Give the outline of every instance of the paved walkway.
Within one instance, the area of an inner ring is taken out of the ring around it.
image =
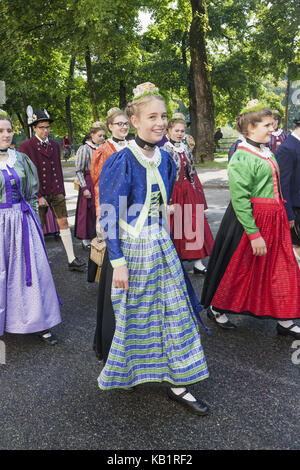
[[[61,308],[63,321],[53,329],[60,341],[54,348],[44,345],[36,336],[6,334],[2,339],[6,349],[6,363],[0,365],[1,403],[0,426],[0,449],[18,450],[31,449],[93,449],[120,450],[155,449],[172,450],[186,454],[188,450],[219,449],[300,449],[299,427],[300,417],[299,403],[300,393],[299,345],[290,338],[276,335],[275,322],[271,320],[258,320],[252,317],[230,316],[239,329],[225,332],[208,320],[203,311],[202,318],[212,332],[208,337],[201,327],[202,342],[210,373],[209,379],[191,386],[192,393],[209,404],[211,411],[209,416],[200,418],[189,413],[179,405],[169,401],[163,387],[155,384],[146,384],[137,388],[135,393],[130,394],[119,391],[103,392],[97,386],[97,378],[103,365],[96,358],[92,348],[96,319],[97,284],[87,283],[85,274],[68,271],[66,255],[60,240],[50,237],[45,240],[54,280],[63,303]],[[205,192],[209,208],[206,214],[214,236],[229,200],[229,191],[220,184],[227,181],[225,170],[199,169],[200,178],[206,188]],[[67,203],[71,220],[76,206],[77,192],[73,188],[74,168],[65,168]],[[203,278],[189,274],[198,296],[202,292]],[[74,239],[75,254],[87,260],[88,252],[82,250],[79,240]],[[207,184],[215,185],[208,189]]]

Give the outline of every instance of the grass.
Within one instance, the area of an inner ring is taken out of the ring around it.
[[[62,167],[74,167],[75,165],[75,160],[69,159],[71,160],[65,161],[66,160],[61,160]]]
[[[228,164],[228,162],[208,161],[210,162],[200,163],[196,163],[195,166],[198,167],[206,167],[223,168],[227,168]]]
[[[196,168],[197,167],[210,167],[223,168],[227,168],[228,164],[227,159],[227,153],[218,153],[214,155],[214,161],[211,161],[203,163],[195,163]],[[62,167],[74,167],[75,165],[75,157],[72,157],[72,158],[66,161],[63,158],[61,161]],[[226,161],[219,161],[217,160],[222,158],[222,159],[226,158]]]
[[[214,154],[214,158],[217,159],[222,158],[226,158],[227,160],[228,156],[228,152],[226,153],[218,153]]]

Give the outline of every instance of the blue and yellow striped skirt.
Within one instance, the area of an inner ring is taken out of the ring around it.
[[[178,386],[195,383],[208,377],[208,370],[201,343],[199,329],[188,294],[180,261],[168,233],[158,225],[154,230],[145,229],[137,239],[127,234],[119,241],[126,260],[129,271],[129,291],[113,288],[111,294],[116,323],[116,328],[108,359],[98,379],[99,388],[104,389],[130,387],[147,382],[166,382]]]

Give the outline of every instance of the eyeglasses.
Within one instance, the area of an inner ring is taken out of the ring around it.
[[[116,125],[121,128],[125,127],[129,127],[129,122],[116,122],[118,123],[114,123],[110,125]]]

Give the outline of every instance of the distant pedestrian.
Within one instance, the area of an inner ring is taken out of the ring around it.
[[[110,156],[128,145],[127,137],[129,129],[129,124],[127,116],[121,109],[114,107],[107,112],[106,127],[111,136],[101,147],[93,152],[91,164],[91,177],[93,182],[95,195],[96,217],[96,232],[100,230],[99,220],[100,214],[99,191],[99,178],[104,163]],[[104,277],[111,274],[106,270],[111,268],[110,267],[107,262],[107,256],[104,257],[101,273],[102,282],[100,279],[98,294],[98,306],[97,311],[100,311],[100,316],[102,319],[102,298],[103,296],[102,287],[106,285],[106,281],[103,281]],[[88,281],[91,282],[95,281],[98,266],[89,258],[88,273]],[[96,327],[96,331],[98,331],[98,327]],[[96,318],[99,318],[98,313]]]
[[[241,113],[237,122],[237,129],[246,137],[234,154],[228,166],[228,174],[231,202],[227,209],[218,232],[208,266],[208,272],[204,283],[201,303],[206,307],[212,306],[208,311],[208,316],[221,328],[232,328],[236,327],[227,318],[226,313],[252,315],[256,318],[272,318],[277,320],[277,330],[278,334],[300,338],[300,328],[292,321],[300,317],[300,272],[293,251],[289,224],[284,207],[279,180],[279,170],[275,157],[265,145],[269,142],[273,129],[273,117],[270,109],[254,100]]]
[[[111,156],[104,164],[100,177],[101,224],[106,236],[106,241],[109,257],[113,270],[111,297],[116,320],[116,330],[106,363],[98,379],[99,387],[104,390],[115,389],[127,389],[146,382],[169,382],[168,394],[171,399],[179,402],[192,412],[202,416],[208,413],[207,405],[196,400],[185,386],[208,378],[208,371],[201,344],[196,314],[191,302],[186,278],[174,246],[166,229],[161,212],[161,201],[165,207],[171,195],[176,175],[176,166],[171,155],[155,146],[161,139],[167,123],[166,104],[154,85],[147,83],[138,86],[134,91],[134,98],[127,108],[128,116],[137,132],[135,140],[122,150]]]
[[[288,135],[288,134],[285,130],[280,128],[281,123],[282,121],[282,117],[279,111],[275,110],[274,112],[273,110],[273,126],[274,130],[272,133],[270,141],[268,145],[275,156],[277,150],[282,143],[284,142]]]
[[[68,268],[72,271],[83,271],[86,264],[76,257],[75,257],[71,232],[68,224],[64,182],[60,154],[59,143],[49,138],[50,129],[50,125],[53,121],[46,110],[37,110],[33,113],[32,108],[28,106],[28,123],[36,134],[31,138],[20,144],[20,151],[28,156],[37,168],[39,180],[39,188],[38,192],[39,204],[39,213],[42,226],[45,224],[48,207],[50,207],[57,220],[60,230],[61,239],[67,255],[68,261]]]
[[[194,273],[205,275],[207,270],[202,261],[205,257],[209,256],[213,246],[214,240],[208,223],[204,213],[207,208],[207,204],[203,188],[200,181],[195,168],[193,156],[188,146],[182,142],[185,135],[186,125],[185,116],[181,113],[175,113],[168,122],[168,128],[167,132],[168,140],[163,149],[171,155],[176,165],[177,171],[177,175],[171,199],[169,203],[170,217],[170,226],[173,237],[174,244],[181,260],[194,260]]]
[[[285,206],[291,230],[294,252],[299,265],[300,267],[300,191],[299,193],[300,185],[300,116],[294,120],[295,126],[294,130],[284,141],[278,148],[276,152],[276,157],[280,170],[280,178],[283,196],[285,200]]]
[[[219,141],[223,138],[223,134],[220,127],[218,127],[214,135],[215,151],[218,149],[220,149]]]
[[[104,122],[96,121],[98,122],[93,123],[90,130],[91,141],[87,140],[85,144],[79,147],[76,154],[75,169],[80,186],[77,203],[75,221],[75,227],[74,232],[76,237],[82,240],[82,248],[90,248],[90,241],[95,235],[96,212],[95,211],[95,198],[94,187],[91,176],[91,163],[93,152],[104,144],[106,129]]]
[[[0,337],[4,332],[21,334],[36,333],[47,343],[53,345],[58,341],[50,329],[61,322],[61,316],[55,287],[48,261],[38,214],[38,176],[35,166],[26,155],[10,148],[13,132],[11,120],[0,115],[0,270]]]
[[[63,138],[62,144],[63,150],[63,155],[65,160],[68,160],[70,157],[71,159],[72,151],[72,142],[69,138],[68,135],[65,135]]]

